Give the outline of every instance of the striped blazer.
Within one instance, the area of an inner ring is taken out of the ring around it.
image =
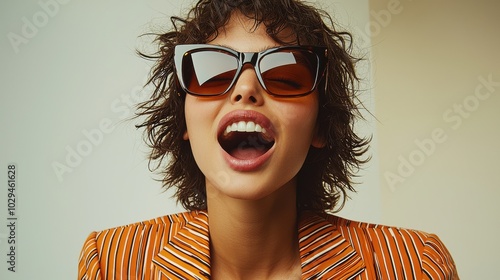
[[[418,231],[351,221],[333,215],[305,213],[299,217],[298,229],[300,253],[303,279],[459,279],[452,257],[437,236]],[[208,213],[201,211],[194,211],[170,215],[134,224],[91,233],[84,244],[79,261],[79,279],[210,279],[210,253],[208,225]]]

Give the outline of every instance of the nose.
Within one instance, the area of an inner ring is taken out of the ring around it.
[[[255,71],[253,67],[247,64],[244,67],[235,84],[231,93],[231,101],[233,104],[240,103],[246,103],[254,105],[262,105],[264,100],[263,95],[265,90],[260,84]]]

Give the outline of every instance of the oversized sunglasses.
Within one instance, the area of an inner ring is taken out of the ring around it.
[[[198,96],[216,96],[225,94],[232,88],[242,71],[244,65],[248,63],[253,66],[260,85],[272,96],[285,97],[295,97],[307,95],[315,90],[323,75],[327,59],[327,47],[307,46],[282,46],[268,49],[261,52],[239,52],[226,47],[207,44],[188,44],[184,45],[176,45],[174,59],[176,74],[181,88],[187,93]]]

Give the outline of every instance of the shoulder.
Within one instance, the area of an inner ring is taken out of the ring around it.
[[[355,221],[328,214],[324,214],[324,218],[336,227],[343,235],[351,238],[354,236],[367,238],[374,242],[376,241],[388,243],[392,240],[399,242],[407,242],[409,243],[418,250],[423,246],[430,245],[434,242],[442,243],[436,235],[419,230],[385,225],[370,223]]]
[[[199,211],[186,211],[188,212],[183,212],[162,216],[151,219],[133,223],[117,227],[116,228],[137,228],[155,226],[184,225],[188,223],[193,220],[197,219],[201,215],[206,215],[206,213]],[[111,228],[106,231],[115,229],[115,228]]]
[[[151,263],[152,259],[177,232],[180,229],[192,221],[206,219],[206,212],[186,212],[164,216],[148,220],[98,231],[90,233],[85,242],[81,251],[79,262],[79,275],[83,275],[87,276],[100,274],[101,268],[110,269],[109,262],[120,263],[122,268],[127,266],[129,271],[142,271],[141,264]]]
[[[422,277],[433,279],[458,279],[455,265],[451,255],[443,243],[437,235],[418,230],[376,224],[354,221],[342,218],[334,215],[324,214],[323,217],[335,227],[351,244],[367,263],[375,267],[391,270],[391,267],[398,267],[403,268],[406,272],[411,271],[415,276],[422,272]]]
[[[162,236],[166,234],[166,238],[170,235],[175,234],[178,229],[181,228],[190,222],[202,218],[207,214],[203,212],[192,211],[194,212],[184,212],[162,216],[156,218],[107,229],[94,232],[92,235],[95,236],[96,240],[100,242],[105,242],[106,239],[122,239],[127,237],[138,238],[145,238],[150,239],[156,236]]]

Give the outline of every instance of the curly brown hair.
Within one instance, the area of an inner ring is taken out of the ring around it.
[[[322,212],[330,210],[340,210],[344,205],[348,191],[355,191],[352,180],[360,166],[369,159],[362,159],[371,139],[358,136],[353,129],[355,120],[361,116],[358,107],[355,88],[358,80],[355,70],[355,64],[358,60],[351,54],[352,37],[350,33],[337,31],[331,17],[324,11],[296,0],[200,0],[189,12],[185,18],[171,17],[174,30],[161,34],[154,34],[159,45],[159,51],[151,55],[138,52],[142,57],[156,61],[148,83],[154,85],[154,92],[149,100],[139,105],[137,115],[146,118],[137,128],[145,128],[146,141],[151,148],[150,163],[157,162],[153,170],[161,169],[163,177],[162,182],[165,189],[176,187],[176,197],[183,207],[189,210],[204,210],[207,206],[205,184],[205,177],[196,164],[188,141],[183,140],[183,134],[186,130],[184,111],[185,93],[181,90],[174,72],[174,47],[178,44],[209,43],[225,25],[234,11],[239,11],[244,15],[255,20],[255,26],[264,24],[269,35],[280,44],[305,44],[328,47],[327,74],[319,88],[319,104],[318,123],[319,131],[326,144],[322,149],[311,147],[304,163],[298,174],[297,205],[299,210],[309,210]],[[294,36],[287,43],[277,36],[285,29],[293,31]]]

